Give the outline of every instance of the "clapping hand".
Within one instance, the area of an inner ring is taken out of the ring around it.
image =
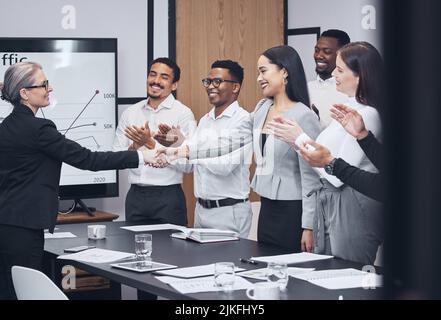
[[[164,146],[169,147],[177,147],[181,146],[183,141],[185,140],[185,136],[182,133],[179,125],[170,127],[169,125],[165,124],[159,124],[158,129],[160,130],[154,135],[154,139]]]
[[[312,167],[318,167],[322,168],[331,162],[334,158],[330,152],[327,148],[311,140],[304,143],[300,146],[299,151],[304,160]],[[312,146],[313,148],[308,147],[308,145]]]
[[[356,110],[342,104],[335,104],[331,110],[331,117],[340,123],[347,132],[351,135],[357,139],[362,139],[364,138],[369,134],[366,128],[362,117]]]
[[[155,142],[152,137],[152,132],[149,127],[147,121],[144,126],[139,127],[135,126],[128,127],[125,129],[125,133],[126,137],[127,137],[133,141],[132,146],[131,144],[130,149],[135,150],[139,149],[143,146],[145,146],[149,149],[153,149],[155,145]]]
[[[297,149],[297,146],[295,144],[296,139],[303,133],[302,129],[295,120],[280,117],[276,117],[266,125],[266,130],[272,134],[277,138],[289,144],[293,148]]]

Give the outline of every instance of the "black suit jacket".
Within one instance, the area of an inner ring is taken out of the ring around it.
[[[58,211],[58,197],[60,173],[62,162],[81,169],[96,171],[101,170],[135,168],[139,166],[139,158],[137,152],[133,151],[113,152],[93,152],[66,138],[58,132],[56,126],[52,121],[35,117],[32,111],[26,106],[21,105],[14,107],[13,111],[0,125],[0,224],[11,225],[35,229],[54,228]]]

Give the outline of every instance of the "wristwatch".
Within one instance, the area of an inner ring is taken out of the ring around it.
[[[338,158],[334,158],[331,162],[324,167],[326,173],[330,175],[333,175],[334,167],[335,163],[337,159]]]

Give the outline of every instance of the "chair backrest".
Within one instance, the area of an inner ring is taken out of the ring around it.
[[[18,266],[13,266],[11,270],[14,287],[18,300],[68,300],[67,296],[42,272],[29,268]]]

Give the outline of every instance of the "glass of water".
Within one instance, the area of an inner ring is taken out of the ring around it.
[[[135,237],[135,250],[136,258],[140,267],[144,267],[152,264],[151,260],[152,248],[152,235],[150,234],[136,234]]]
[[[217,262],[219,263],[215,263],[214,282],[215,281],[216,286],[220,288],[224,291],[227,292],[232,291],[235,279],[235,266],[233,262]]]
[[[285,290],[287,286],[288,282],[288,270],[287,265],[286,263],[278,262],[268,262],[267,271],[267,280],[270,282],[274,282],[278,283],[280,290]]]

